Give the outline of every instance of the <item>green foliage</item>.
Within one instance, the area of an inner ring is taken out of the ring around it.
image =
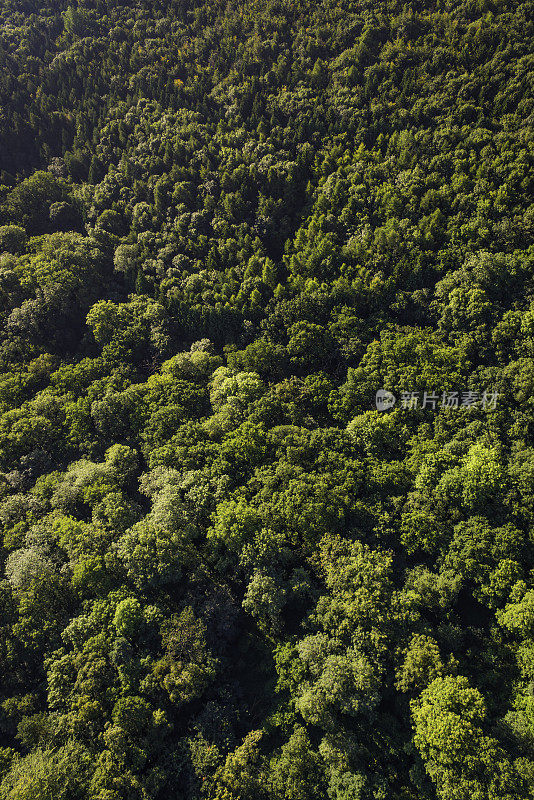
[[[128,638],[134,636],[138,631],[143,619],[141,605],[135,598],[127,598],[119,603],[116,608],[113,622],[118,633]]]
[[[70,800],[70,798],[86,798],[90,796],[86,793],[87,779],[91,772],[92,766],[89,753],[79,746],[67,745],[56,751],[37,749],[25,757],[15,759],[8,773],[0,785],[0,797],[4,800]]]
[[[534,796],[534,724],[534,316],[531,98],[532,4],[462,0],[425,5],[363,0],[203,2],[44,2],[9,0],[0,9],[0,799],[89,800],[520,800]],[[377,390],[393,391],[397,402],[388,412],[375,408]],[[499,393],[494,408],[479,403],[485,391]]]
[[[486,709],[483,699],[478,690],[471,688],[466,678],[460,676],[456,678],[436,678],[413,705],[415,732],[414,741],[422,756],[428,773],[436,784],[439,797],[453,800],[465,797],[469,794],[476,798],[511,797],[528,797],[530,789],[522,772],[522,765],[510,762],[495,740],[484,735],[482,728],[486,715]]]

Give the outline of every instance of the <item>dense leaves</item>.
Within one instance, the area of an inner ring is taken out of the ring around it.
[[[532,4],[505,0],[439,0],[434,4],[330,0],[216,2],[79,0],[75,3],[4,0],[0,19],[0,800],[521,800],[534,797],[534,310],[532,170]],[[381,413],[374,405],[379,388],[396,394],[396,405]]]

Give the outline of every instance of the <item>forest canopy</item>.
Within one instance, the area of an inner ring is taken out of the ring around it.
[[[522,0],[436,0],[430,3],[389,0],[205,0],[1,0],[0,19],[0,800],[526,800],[534,798],[534,396],[533,7]]]

